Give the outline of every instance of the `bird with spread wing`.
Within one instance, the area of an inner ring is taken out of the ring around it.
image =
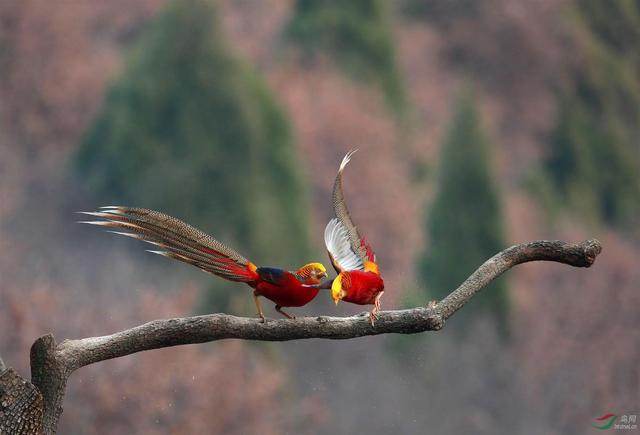
[[[210,236],[178,219],[156,211],[146,209],[117,206],[101,207],[100,212],[80,212],[88,215],[100,218],[100,220],[81,222],[119,230],[112,232],[144,241],[160,248],[148,251],[193,265],[204,271],[231,281],[242,282],[253,288],[253,295],[259,317],[265,321],[259,297],[264,297],[276,303],[275,309],[287,318],[295,318],[282,310],[282,307],[299,307],[305,305],[315,298],[320,290],[312,286],[319,284],[322,278],[327,276],[325,267],[320,263],[308,263],[294,272],[272,267],[258,267],[238,253]]]
[[[334,183],[332,198],[334,211],[336,217],[330,220],[325,229],[324,238],[326,247],[332,264],[338,274],[331,284],[331,292],[333,300],[336,304],[341,300],[361,305],[374,305],[370,315],[370,321],[373,326],[381,305],[380,300],[384,292],[384,283],[379,271],[375,254],[371,247],[359,233],[351,218],[345,202],[342,186],[342,173],[349,162],[355,151],[351,151],[343,159]]]

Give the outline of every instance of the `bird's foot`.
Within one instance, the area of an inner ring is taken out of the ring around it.
[[[433,300],[429,301],[426,307],[426,308],[431,309],[435,309],[436,305],[437,307],[437,302],[436,300]]]
[[[285,312],[281,309],[282,307],[278,305],[276,305],[275,309],[286,318],[295,320],[296,318],[296,317]]]
[[[376,310],[375,309],[370,312],[369,313],[369,319],[372,327],[375,326],[375,321],[378,320],[378,315]]]
[[[378,320],[378,314],[381,308],[381,304],[380,300],[384,292],[382,291],[377,294],[374,301],[374,307],[369,314],[370,320],[372,326],[375,326],[375,320]]]

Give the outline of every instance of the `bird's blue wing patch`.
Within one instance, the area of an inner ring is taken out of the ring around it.
[[[283,283],[288,272],[284,270],[279,268],[265,267],[259,267],[256,271],[262,280],[277,285],[279,285]]]

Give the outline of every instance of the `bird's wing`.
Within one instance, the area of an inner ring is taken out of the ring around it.
[[[258,277],[255,265],[238,253],[210,236],[178,219],[156,211],[146,209],[115,206],[101,207],[100,212],[80,212],[103,220],[83,221],[85,223],[116,229],[113,233],[120,234],[150,243],[162,249],[148,251],[181,261],[195,266],[205,271],[232,281],[245,282],[255,281]]]
[[[256,271],[259,276],[261,280],[275,285],[281,285],[285,283],[287,276],[289,272],[282,269],[270,267],[259,267]]]
[[[331,262],[338,273],[351,270],[364,270],[364,262],[367,261],[375,262],[375,254],[371,248],[360,235],[350,216],[344,197],[342,186],[342,173],[355,151],[351,151],[344,157],[335,180],[332,194],[334,212],[336,217],[330,220],[325,229],[324,237],[326,246]]]

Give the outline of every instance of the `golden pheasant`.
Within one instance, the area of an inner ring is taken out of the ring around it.
[[[265,318],[258,298],[262,296],[274,302],[276,311],[288,318],[295,318],[282,310],[282,307],[299,307],[305,305],[315,298],[320,289],[311,286],[317,284],[327,275],[325,267],[320,263],[308,263],[294,272],[272,267],[258,267],[238,253],[210,236],[178,219],[156,211],[139,208],[133,208],[117,206],[102,207],[100,212],[80,212],[103,220],[81,222],[122,230],[112,232],[147,242],[162,249],[148,251],[193,265],[204,271],[231,281],[243,282],[253,288],[253,296],[259,316],[264,323]]]
[[[336,304],[341,300],[361,305],[373,304],[374,306],[370,314],[370,320],[373,326],[381,306],[380,300],[384,292],[384,283],[376,263],[376,257],[371,247],[359,233],[351,218],[345,202],[342,187],[342,173],[349,162],[355,151],[351,151],[343,159],[334,183],[332,198],[334,211],[336,217],[330,220],[325,229],[324,238],[330,260],[338,275],[333,281],[331,287],[332,298]]]

